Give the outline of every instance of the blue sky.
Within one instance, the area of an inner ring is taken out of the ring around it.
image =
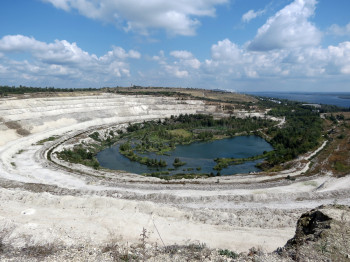
[[[180,0],[174,1],[158,0],[4,0],[0,4],[0,85],[52,86],[66,88],[143,85],[148,86],[191,87],[212,89],[217,88],[241,92],[264,91],[350,91],[350,0],[198,0],[194,1]]]

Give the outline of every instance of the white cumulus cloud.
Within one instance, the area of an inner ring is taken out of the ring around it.
[[[350,74],[350,42],[343,42],[336,46],[329,46],[328,48],[314,47],[287,49],[277,49],[264,52],[257,52],[248,50],[244,47],[240,47],[228,39],[225,39],[211,46],[211,59],[207,59],[204,64],[203,73],[212,77],[234,81],[240,79],[258,78],[262,79],[271,78],[279,79],[292,78],[304,78],[315,77],[320,79],[332,76],[345,76]]]
[[[237,61],[240,59],[242,51],[237,45],[233,43],[228,39],[225,39],[221,41],[218,41],[218,43],[213,45],[211,49],[212,57],[214,60],[219,61],[228,61],[226,60],[233,61]]]
[[[164,72],[170,76],[173,76],[179,79],[186,78],[194,78],[199,76],[198,73],[201,66],[201,62],[190,52],[186,50],[174,50],[169,53],[171,57],[167,58],[162,50],[159,55],[152,57],[153,60],[158,62],[158,63],[164,71]],[[167,80],[171,81],[170,79]]]
[[[198,18],[205,16],[215,16],[215,6],[221,4],[226,3],[230,0],[197,0],[193,1],[181,0],[174,1],[162,0],[102,0],[98,1],[94,0],[41,0],[50,3],[57,8],[67,11],[73,10],[77,10],[80,14],[92,19],[100,20],[104,22],[111,23],[124,28],[125,30],[137,32],[143,34],[148,34],[150,29],[165,29],[169,34],[176,35],[194,35],[196,29],[200,24]]]
[[[34,38],[21,35],[7,35],[0,39],[0,51],[4,54],[0,58],[2,61],[2,72],[6,72],[6,78],[12,77],[14,79],[30,79],[34,81],[41,79],[59,78],[64,79],[82,79],[88,82],[103,84],[104,82],[116,80],[122,77],[130,77],[130,72],[128,59],[139,59],[142,55],[134,50],[127,51],[120,47],[115,47],[104,55],[98,58],[95,54],[90,54],[78,47],[76,43],[70,43],[65,40],[56,40],[52,43],[47,43],[39,41]],[[30,59],[18,61],[10,58],[10,53],[17,53],[29,55]]]
[[[253,11],[255,10],[249,10],[249,11],[244,14],[243,13],[242,20],[243,22],[247,23],[259,16],[263,15],[265,12],[265,10]]]
[[[322,34],[308,19],[314,15],[317,2],[316,0],[296,0],[288,5],[273,16],[269,18],[265,24],[261,27],[259,29],[254,39],[250,42],[249,47],[250,50],[263,51],[278,49],[301,47],[315,46],[319,44],[321,40]]]
[[[178,50],[170,52],[170,55],[180,60],[175,62],[175,64],[177,64],[181,65],[185,67],[190,67],[196,69],[198,69],[199,68],[201,64],[199,60],[195,58],[191,52],[184,50]]]

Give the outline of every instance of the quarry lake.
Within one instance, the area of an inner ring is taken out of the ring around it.
[[[169,175],[196,173],[218,173],[212,168],[216,165],[215,158],[246,158],[262,154],[265,151],[269,151],[273,150],[272,146],[266,141],[260,137],[256,136],[241,136],[237,137],[207,142],[199,142],[186,145],[178,145],[175,150],[167,152],[166,155],[157,155],[153,153],[140,154],[140,155],[163,160],[167,162],[167,167],[150,167],[131,161],[119,153],[119,144],[105,149],[97,154],[97,158],[101,166],[110,169],[127,171],[127,172],[139,174],[157,172],[169,172]],[[249,161],[242,164],[230,166],[221,170],[220,175],[230,175],[240,173],[247,173],[261,171],[255,165],[264,160],[260,159],[259,160]],[[176,168],[173,167],[174,158],[179,158],[180,161],[187,164]]]

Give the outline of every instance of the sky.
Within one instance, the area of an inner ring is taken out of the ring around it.
[[[70,88],[94,88],[137,85],[150,86],[220,89],[241,92],[278,91],[295,92],[350,92],[350,0],[175,0],[0,0],[0,85]]]

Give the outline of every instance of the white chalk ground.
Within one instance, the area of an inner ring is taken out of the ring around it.
[[[106,243],[113,236],[122,236],[123,240],[130,242],[137,242],[142,228],[146,228],[150,233],[150,241],[161,243],[160,239],[155,227],[156,226],[165,244],[184,243],[197,240],[214,248],[227,248],[239,251],[245,251],[254,246],[261,246],[268,250],[273,250],[278,246],[282,246],[285,242],[294,232],[294,228],[267,229],[255,227],[243,228],[223,224],[218,225],[194,220],[191,213],[174,207],[170,207],[165,204],[158,204],[151,202],[117,199],[94,196],[79,197],[69,196],[53,196],[46,193],[38,194],[1,189],[1,205],[0,230],[11,228],[12,232],[5,237],[5,243],[10,243],[15,246],[22,247],[26,245],[29,237],[30,244],[35,245],[49,243],[57,243],[62,242],[67,245],[74,244],[80,241],[101,244]]]
[[[281,246],[294,235],[296,221],[302,212],[319,205],[337,202],[350,205],[350,175],[340,179],[333,178],[330,174],[291,181],[273,182],[273,178],[300,175],[308,169],[308,163],[271,177],[257,174],[222,177],[217,184],[217,178],[196,180],[194,184],[185,180],[183,184],[161,184],[157,178],[146,178],[131,174],[108,173],[101,171],[88,170],[84,167],[66,164],[73,170],[84,169],[87,175],[82,175],[56,166],[45,159],[46,152],[52,143],[48,142],[43,145],[36,145],[36,142],[54,135],[59,136],[62,141],[78,133],[91,128],[166,117],[171,115],[201,111],[213,112],[215,108],[206,106],[202,101],[185,101],[168,98],[142,96],[128,97],[117,95],[106,94],[97,96],[40,98],[0,100],[0,183],[7,187],[0,187],[0,230],[3,241],[17,247],[50,243],[63,243],[67,245],[76,245],[82,243],[104,244],[117,236],[130,243],[138,241],[143,227],[150,231],[150,241],[156,241],[161,245],[160,235],[166,245],[175,244],[184,244],[190,241],[198,241],[211,247],[234,250],[239,252],[246,251],[253,246],[262,248],[267,251],[272,251]],[[12,120],[32,134],[22,137],[8,124]],[[302,160],[309,160],[314,153],[304,156]]]

